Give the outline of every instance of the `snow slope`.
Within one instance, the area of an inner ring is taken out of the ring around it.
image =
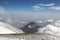
[[[12,26],[6,23],[0,22],[0,34],[16,34],[19,33],[17,34],[21,33],[25,33],[23,31]]]

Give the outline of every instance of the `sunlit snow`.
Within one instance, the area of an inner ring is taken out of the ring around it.
[[[2,26],[0,26],[0,34],[6,34],[15,33],[15,32],[6,28]]]

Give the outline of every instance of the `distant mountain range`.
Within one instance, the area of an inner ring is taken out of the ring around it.
[[[53,15],[51,16],[49,14],[48,19],[46,15],[44,15],[45,16],[45,18],[41,14],[40,19],[36,17],[35,19],[35,15],[32,15],[32,16],[31,15],[27,15],[25,14],[24,16],[23,14],[19,15],[18,14],[8,14],[7,12],[6,14],[2,14],[0,13],[0,22],[4,22],[14,26],[15,27],[22,29],[23,31],[27,33],[39,33],[39,32],[48,33],[50,34],[58,35],[59,36],[60,35],[60,19],[59,19],[60,17],[58,17],[59,15],[54,15],[54,18],[53,18]],[[32,16],[34,16],[33,18]],[[41,16],[42,16],[42,17]],[[43,17],[43,18],[42,18]]]
[[[0,13],[0,21],[3,22],[7,23],[14,26],[18,28],[24,27],[24,25],[25,25],[32,21],[37,23],[39,26],[44,27],[49,24],[55,25],[54,24],[55,22],[59,20],[60,17],[59,14],[53,14],[55,15],[51,14],[44,14],[46,15],[42,14],[41,15],[37,14],[20,14],[8,13],[2,13],[4,14]],[[48,17],[48,15],[49,15],[49,16]],[[59,16],[59,17],[58,18],[58,16]],[[50,21],[49,22],[49,20],[50,20]],[[40,22],[39,23],[39,21],[40,21]]]

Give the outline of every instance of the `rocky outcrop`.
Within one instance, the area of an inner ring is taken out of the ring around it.
[[[23,27],[21,29],[26,33],[33,33],[37,32],[40,27],[40,26],[35,23],[35,22],[31,22],[29,23]]]

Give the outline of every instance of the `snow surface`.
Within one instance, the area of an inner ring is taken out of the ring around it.
[[[20,40],[24,40],[26,39],[22,39]]]
[[[2,22],[0,22],[0,34],[12,34],[21,33],[25,33],[23,31],[10,25],[6,23]]]
[[[6,34],[15,33],[15,32],[6,28],[2,26],[0,26],[0,34]]]
[[[15,33],[15,32],[9,29],[4,26],[4,23],[0,22],[0,34],[6,34]]]

